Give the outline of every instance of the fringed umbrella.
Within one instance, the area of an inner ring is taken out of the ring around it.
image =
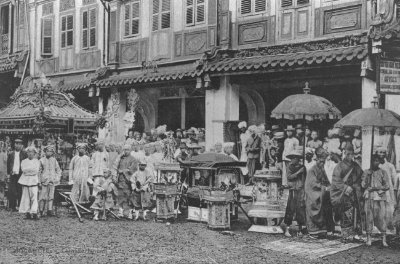
[[[307,121],[330,119],[341,119],[341,113],[339,109],[335,106],[328,100],[322,97],[310,94],[309,82],[305,82],[304,94],[298,94],[289,96],[282,101],[271,113],[271,117],[277,119],[299,120],[303,120],[304,124]],[[304,134],[303,158],[305,155],[305,132]]]
[[[374,134],[375,128],[382,128],[386,129],[390,131],[391,130],[400,128],[400,116],[394,112],[386,109],[378,109],[378,102],[376,96],[372,102],[372,107],[370,108],[359,109],[352,112],[347,115],[335,124],[335,127],[342,128],[358,128],[365,129],[371,127],[372,131],[371,152],[371,158],[373,153],[374,139]]]
[[[272,118],[280,119],[297,120],[304,120],[311,121],[315,120],[334,119],[341,119],[341,114],[340,110],[336,107],[329,101],[322,97],[310,94],[310,89],[308,86],[308,82],[305,82],[304,94],[298,94],[289,96],[282,101],[272,112],[271,115]]]

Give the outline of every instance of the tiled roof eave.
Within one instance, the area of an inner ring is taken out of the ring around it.
[[[320,50],[285,54],[249,57],[238,57],[225,59],[211,63],[205,68],[204,72],[215,75],[230,72],[238,72],[236,73],[252,71],[274,71],[284,69],[293,69],[301,67],[309,67],[321,65],[346,64],[356,61],[360,61],[366,57],[368,53],[367,45],[358,45],[356,46],[337,48],[326,50]]]

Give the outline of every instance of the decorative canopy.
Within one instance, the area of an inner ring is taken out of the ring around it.
[[[341,119],[341,113],[339,109],[334,106],[331,102],[326,99],[322,97],[310,94],[310,88],[308,87],[308,83],[306,83],[306,87],[304,89],[304,94],[298,94],[289,96],[282,101],[272,112],[271,116],[272,118],[293,120],[304,119],[310,121],[316,120],[331,119]]]
[[[95,122],[97,118],[96,114],[84,109],[77,104],[66,94],[55,89],[48,83],[39,85],[30,80],[24,82],[24,85],[18,88],[12,98],[12,102],[7,106],[0,110],[0,133],[10,133],[35,134],[40,133],[41,128],[62,130],[67,128],[73,118],[73,125],[76,130],[90,130],[94,131],[96,127]]]
[[[386,109],[378,109],[375,105],[371,108],[367,108],[359,109],[353,111],[344,117],[339,121],[335,125],[335,127],[342,128],[362,128],[366,127],[389,128],[400,128],[400,116],[394,112]]]

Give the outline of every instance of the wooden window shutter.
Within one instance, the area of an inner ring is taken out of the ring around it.
[[[97,13],[96,15],[97,10],[94,8],[90,10],[90,25],[89,23],[90,29],[89,35],[90,37],[90,44],[89,42],[90,47],[92,47],[96,46],[96,33],[97,17]]]
[[[66,47],[66,18],[65,16],[61,18],[61,46],[62,48]]]
[[[53,53],[52,41],[53,35],[53,19],[51,18],[43,18],[42,21],[42,55],[51,56]]]
[[[196,0],[187,0],[186,11],[186,24],[189,25],[193,25],[194,23],[194,1]]]
[[[110,14],[110,41],[112,42],[116,41],[117,37],[116,38],[117,24],[117,12],[115,11],[111,11]]]
[[[87,48],[89,47],[88,40],[89,22],[89,20],[88,11],[84,11],[82,14],[82,48]]]
[[[281,4],[282,7],[288,7],[293,5],[293,1],[291,0],[280,0],[282,1]]]
[[[217,23],[217,0],[208,0],[208,22],[211,26],[212,25]]]
[[[297,5],[304,5],[309,3],[311,1],[307,0],[297,0]]]
[[[171,16],[170,12],[171,0],[162,0],[162,4],[161,25],[161,29],[163,29],[170,28]]]
[[[67,16],[67,46],[72,46],[73,44],[73,39],[74,41],[73,34],[74,34],[73,27],[73,17],[74,16],[71,15]]]
[[[132,4],[132,12],[131,33],[132,35],[136,35],[139,34],[140,24],[140,2],[138,1],[133,3]]]
[[[255,7],[254,9],[256,13],[261,12],[265,12],[266,10],[266,0],[255,0]]]
[[[160,4],[160,0],[153,0],[153,4],[152,21],[152,30],[155,31],[159,29],[159,16]]]
[[[205,0],[197,0],[196,15],[196,22],[198,23],[205,22]]]
[[[251,2],[253,1],[249,0],[241,0],[241,9],[240,13],[243,14],[247,14],[251,13],[251,8],[252,4]]]
[[[126,4],[125,6],[124,25],[124,36],[126,36],[130,35],[130,16],[131,18],[130,11],[131,6],[130,4]]]

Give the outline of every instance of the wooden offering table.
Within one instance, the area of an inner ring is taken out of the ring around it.
[[[268,233],[283,233],[283,230],[278,225],[274,226],[270,225],[273,219],[276,219],[276,224],[278,224],[285,215],[287,200],[287,194],[280,189],[282,179],[280,170],[275,169],[271,169],[267,170],[257,171],[253,178],[254,183],[253,192],[254,193],[253,200],[253,204],[251,208],[248,212],[249,217],[254,218],[254,225],[248,230],[250,231]],[[267,225],[257,225],[257,221],[263,218]]]

